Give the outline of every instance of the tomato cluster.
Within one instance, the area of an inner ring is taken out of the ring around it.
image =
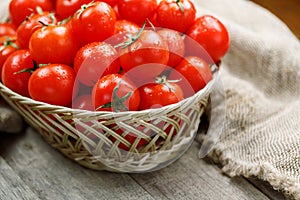
[[[152,0],[104,0],[100,1],[80,0],[11,0],[9,8],[11,22],[0,23],[0,66],[1,74],[0,79],[4,85],[18,93],[36,100],[56,105],[73,107],[78,109],[113,111],[141,110],[160,107],[178,102],[192,95],[203,88],[212,78],[210,64],[219,63],[229,48],[229,37],[225,26],[216,18],[210,15],[204,15],[197,17],[197,11],[194,4],[191,0],[164,0],[160,1]]]

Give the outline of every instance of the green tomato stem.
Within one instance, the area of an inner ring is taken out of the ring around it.
[[[145,28],[147,22],[145,21],[137,34],[134,36],[129,35],[129,38],[125,41],[114,46],[114,48],[122,47],[120,48],[124,49],[129,46],[131,45],[139,39],[141,35]]]
[[[175,0],[175,2],[179,7],[179,8],[181,11],[183,15],[185,11],[184,8],[184,7],[181,1],[182,0]]]

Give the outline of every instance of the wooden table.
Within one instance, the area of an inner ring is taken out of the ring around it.
[[[287,25],[296,36],[300,39],[300,25],[299,21],[300,15],[299,9],[300,11],[300,5],[299,0],[278,1],[270,0],[251,0],[254,2],[267,9],[277,16],[279,18],[285,23],[287,24]]]
[[[269,185],[255,179],[245,179],[241,177],[231,178],[223,174],[218,166],[212,164],[209,159],[198,159],[197,154],[199,149],[199,145],[196,141],[191,147],[179,160],[165,168],[158,171],[141,174],[122,174],[91,170],[87,169],[68,159],[48,145],[39,134],[30,128],[27,128],[23,134],[17,135],[6,135],[0,134],[0,200],[36,199],[63,200],[70,199],[74,200],[93,199],[203,199],[228,199],[232,200],[237,199],[250,200],[257,199],[261,200],[268,199],[284,199],[281,194],[271,189]]]

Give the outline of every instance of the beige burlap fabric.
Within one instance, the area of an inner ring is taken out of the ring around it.
[[[200,10],[204,13],[212,14],[219,17],[227,26],[231,37],[231,47],[223,62],[222,77],[226,98],[225,104],[226,112],[226,118],[223,131],[218,142],[208,156],[223,166],[223,171],[232,176],[242,175],[246,177],[255,176],[270,183],[274,188],[283,192],[289,198],[300,199],[300,97],[300,45],[299,41],[282,22],[269,12],[250,1],[240,0],[201,0],[197,1]],[[221,109],[217,106],[211,109]]]

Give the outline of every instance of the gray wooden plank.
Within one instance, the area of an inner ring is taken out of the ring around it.
[[[68,159],[48,145],[39,135],[30,128],[24,134],[16,136],[12,136],[0,140],[0,151],[3,157],[6,161],[28,186],[32,190],[36,192],[41,199],[71,199],[73,200],[80,199],[154,199],[127,174],[120,174],[105,172],[100,172],[84,168],[80,166],[76,163]]]
[[[240,177],[230,178],[222,174],[221,170],[217,167],[208,163],[204,160],[201,160],[197,157],[199,148],[195,142],[185,155],[175,163],[164,169],[152,173],[142,174],[135,174],[131,175],[134,179],[148,191],[154,198],[165,199],[212,199],[221,200],[228,199],[232,200],[239,199],[249,200],[258,199],[262,200],[270,198],[266,196],[246,180]]]
[[[11,168],[1,156],[0,157],[0,199],[3,200],[20,199],[31,200],[38,199],[37,195],[25,184],[24,183],[21,179]]]
[[[183,157],[166,168],[153,172],[138,174],[121,174],[105,172],[99,172],[84,168],[63,156],[49,145],[35,132],[30,128],[22,135],[11,136],[0,140],[0,152],[4,159],[31,190],[38,194],[39,198],[44,199],[261,199],[263,200],[268,198],[247,181],[242,178],[236,178],[232,179],[222,174],[219,168],[204,161],[198,159],[197,154],[199,148],[195,142],[188,152],[185,153]]]

